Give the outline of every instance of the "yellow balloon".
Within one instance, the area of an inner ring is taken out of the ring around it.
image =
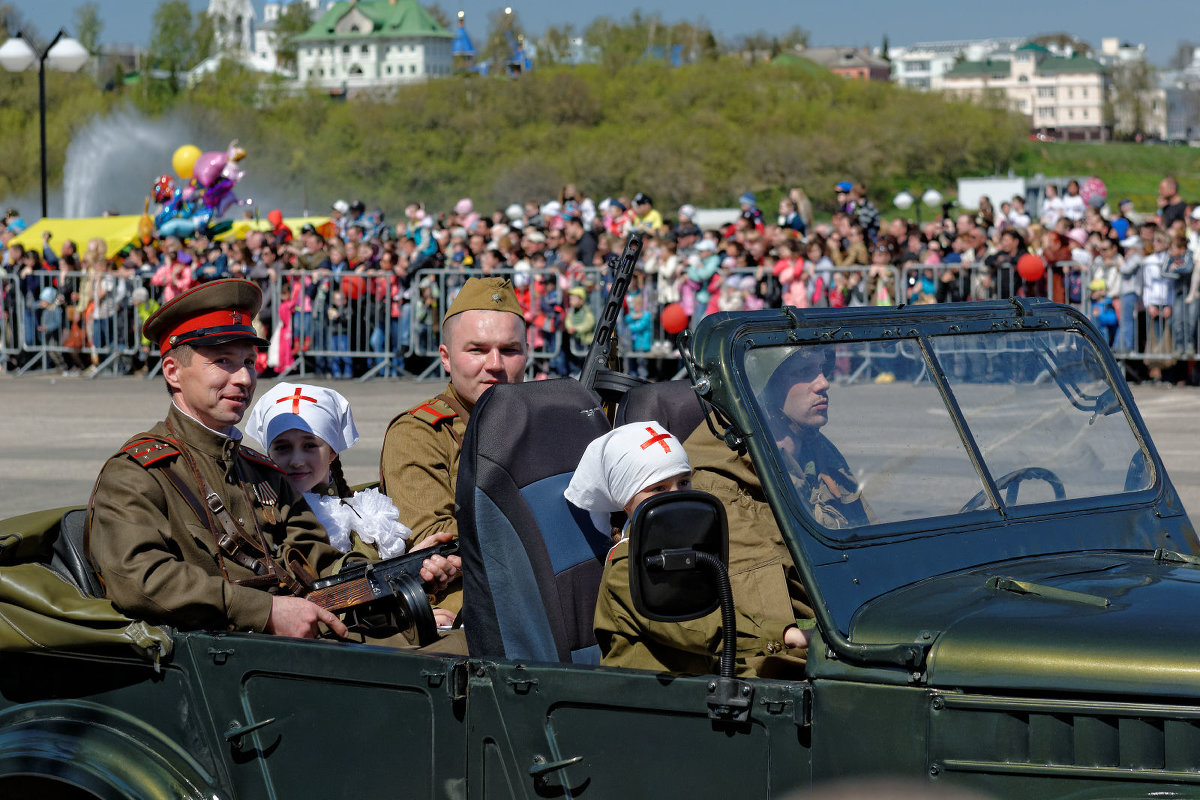
[[[175,152],[172,158],[172,165],[179,178],[186,180],[192,178],[194,165],[201,154],[201,150],[194,145],[189,145],[180,146]]]

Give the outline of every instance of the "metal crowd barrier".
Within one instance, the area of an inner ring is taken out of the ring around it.
[[[421,270],[406,288],[394,273],[379,270],[326,272],[296,270],[282,271],[276,280],[269,312],[273,326],[267,364],[281,375],[318,373],[341,379],[397,375],[405,373],[410,357],[429,361],[417,379],[444,379],[439,353],[441,318],[468,277],[483,277],[482,271],[445,268]],[[549,269],[533,271],[503,269],[489,275],[511,279],[529,305],[527,316],[530,340],[528,371],[531,377],[542,372],[570,374],[572,359],[587,352],[573,344],[563,330],[563,314],[546,313],[541,304],[557,279],[563,313],[567,306],[567,292],[557,271]],[[602,308],[604,268],[591,268],[571,273],[571,283],[590,287],[587,301],[597,316]]]
[[[124,277],[108,272],[114,282],[112,291],[117,293],[110,317],[96,318],[94,305],[77,312],[82,339],[78,347],[69,343],[73,324],[67,313],[73,306],[72,297],[63,295],[63,290],[81,286],[94,279],[88,272],[46,271],[34,275],[34,291],[26,292],[19,276],[4,277],[4,322],[1,354],[5,359],[25,357],[16,374],[61,369],[68,365],[82,367],[85,358],[92,361],[92,368],[87,370],[86,377],[92,378],[106,371],[117,371],[121,366],[122,357],[131,359],[137,354],[140,335],[136,315],[129,300],[130,294],[142,282],[136,277]],[[47,286],[56,290],[56,300],[44,308],[39,296]]]
[[[271,342],[266,363],[280,375],[318,373],[363,379],[403,374],[415,358],[423,362],[419,379],[444,379],[438,352],[441,316],[468,277],[482,275],[480,271],[448,268],[421,271],[404,291],[395,276],[385,271],[325,273],[297,270],[281,272],[271,283],[262,283],[268,301],[261,316]],[[64,313],[69,297],[58,308],[61,322],[58,334],[40,330],[42,307],[24,292],[18,275],[0,275],[0,362],[18,362],[18,373],[61,368],[74,359],[97,362],[91,376],[125,367],[138,356],[140,337],[137,314],[128,300],[134,288],[145,284],[144,275],[126,279],[116,314],[98,326],[94,316],[79,320],[86,339],[82,347],[67,347],[70,324]],[[1071,261],[1049,266],[1045,279],[1025,289],[1074,306],[1096,322],[1119,358],[1160,366],[1195,357],[1200,331],[1196,303],[1174,307],[1169,322],[1150,314],[1139,296],[1110,298],[1119,318],[1117,328],[1101,326],[1088,287],[1091,271]],[[535,272],[506,269],[493,273],[516,281],[531,307],[529,375],[575,373],[589,345],[565,334],[562,315],[547,324],[540,305],[547,292],[539,278],[558,279],[564,316],[568,303],[560,272],[548,269]],[[652,316],[651,335],[633,336],[622,313],[618,329],[626,370],[645,373],[649,361],[673,362],[678,358],[673,337],[663,330],[655,275],[647,275],[645,295]],[[977,265],[914,265],[901,269],[889,266],[885,280],[892,303],[914,302],[949,269],[957,269],[969,291],[988,268]],[[588,287],[587,303],[598,320],[603,307],[609,274],[606,268],[592,268],[569,274],[570,284]],[[898,355],[895,347],[882,343],[857,364],[849,380],[880,374],[876,360],[888,363]],[[66,282],[81,286],[92,278],[85,272],[48,271],[37,276],[37,289]],[[828,289],[850,283],[869,272],[869,266],[847,266],[827,270]],[[693,327],[708,309],[694,302],[690,323]],[[756,275],[754,268],[719,273],[723,277]],[[153,297],[159,293],[155,287],[147,286]],[[872,302],[869,295],[855,303]]]
[[[17,305],[17,278],[12,275],[0,275],[0,372],[4,372],[9,361],[20,353],[20,341],[18,337],[18,325],[19,313]]]

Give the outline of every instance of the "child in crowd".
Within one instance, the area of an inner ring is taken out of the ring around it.
[[[566,351],[569,371],[573,373],[582,370],[586,354],[593,338],[595,326],[595,314],[587,304],[587,290],[581,286],[575,286],[568,291],[568,308],[565,315],[564,328],[567,335],[564,345]]]
[[[1091,315],[1094,322],[1110,347],[1114,344],[1118,328],[1118,318],[1112,299],[1108,296],[1106,280],[1098,276],[1090,282],[1088,288],[1091,294]]]
[[[152,298],[145,287],[137,287],[131,294],[131,303],[133,303],[139,340],[140,367],[136,370],[139,374],[145,372],[154,356],[150,341],[141,332],[146,320],[159,309],[160,303]]]
[[[47,347],[49,356],[58,370],[65,370],[65,364],[62,354],[57,348],[61,347],[62,317],[61,298],[57,290],[52,286],[45,286],[41,289],[38,299],[39,316],[37,329],[39,333],[42,344]]]
[[[631,284],[626,297],[626,306],[628,311],[624,319],[629,332],[631,353],[649,353],[653,347],[654,325],[654,316],[647,308],[645,292]],[[627,359],[626,372],[644,379],[649,379],[649,368],[648,359],[644,356],[639,356]]]
[[[1197,304],[1194,298],[1193,284],[1194,264],[1186,236],[1172,234],[1167,252],[1166,273],[1174,276],[1173,299],[1174,344],[1176,349],[1186,353],[1196,352],[1197,336]]]

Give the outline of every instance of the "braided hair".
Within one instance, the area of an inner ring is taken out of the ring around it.
[[[345,499],[354,495],[345,478],[339,455],[336,455],[330,464],[330,472],[331,482],[335,490],[338,497]]]

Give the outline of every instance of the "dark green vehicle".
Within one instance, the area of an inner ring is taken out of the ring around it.
[[[1198,797],[1200,789],[1200,546],[1114,360],[1086,318],[1063,305],[1022,300],[894,309],[782,310],[715,315],[702,320],[689,345],[696,392],[716,411],[709,418],[730,444],[748,449],[818,615],[815,639],[803,679],[723,681],[712,676],[676,677],[555,660],[430,656],[363,645],[227,633],[164,633],[98,613],[82,620],[43,597],[39,615],[62,620],[27,648],[0,653],[0,792],[3,796],[539,798],[779,797],[833,778],[891,774],[1017,798]],[[867,525],[829,527],[817,523],[791,477],[763,394],[771,369],[799,347],[820,349],[829,379],[827,436],[848,462],[871,514]],[[0,525],[0,564],[45,560],[61,513],[16,518]],[[50,570],[25,564],[0,568],[4,621],[19,631],[30,571],[65,586]],[[743,712],[710,699],[718,682]],[[87,630],[72,645],[71,627]]]

